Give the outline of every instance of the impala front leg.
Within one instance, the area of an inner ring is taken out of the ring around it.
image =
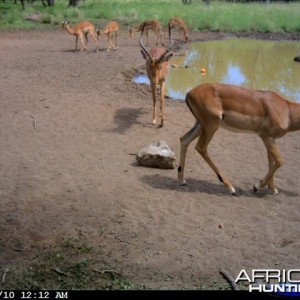
[[[151,82],[151,86],[153,101],[153,111],[152,124],[155,125],[156,123],[156,96],[157,98],[156,93],[156,84],[152,83]]]

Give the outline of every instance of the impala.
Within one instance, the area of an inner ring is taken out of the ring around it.
[[[155,125],[156,123],[156,99],[157,101],[156,86],[159,85],[160,87],[160,101],[161,123],[159,127],[162,127],[164,122],[164,108],[165,86],[165,82],[169,61],[173,54],[174,53],[169,53],[172,48],[171,30],[169,27],[169,45],[166,49],[158,47],[151,48],[149,52],[143,44],[142,39],[144,28],[146,26],[146,22],[142,29],[139,41],[139,43],[142,49],[141,50],[143,57],[146,61],[146,68],[148,77],[150,82],[153,100],[153,113],[152,124]]]
[[[133,37],[133,33],[136,32],[140,32],[144,29],[146,33],[147,45],[145,46],[148,46],[148,31],[151,30],[153,31],[157,38],[156,41],[156,47],[159,43],[163,46],[161,30],[161,25],[159,21],[154,19],[152,20],[147,20],[142,23],[139,25],[134,27],[130,27],[129,31],[130,35],[130,37]]]
[[[69,34],[75,35],[76,39],[75,47],[75,51],[77,51],[77,47],[78,37],[80,38],[82,45],[83,43],[83,48],[79,51],[84,51],[84,50],[88,51],[87,45],[88,39],[88,34],[90,34],[96,46],[96,50],[98,53],[98,43],[97,43],[95,27],[91,22],[87,21],[83,21],[77,24],[72,27],[69,26],[69,22],[65,19],[62,23],[62,29],[66,29]]]
[[[99,40],[101,34],[106,34],[108,38],[108,46],[107,51],[109,51],[112,47],[115,51],[118,47],[117,36],[119,27],[117,22],[115,21],[111,21],[102,29],[97,29],[97,35]],[[114,45],[112,41],[114,35],[115,39],[115,44],[117,45]]]
[[[232,85],[222,84],[202,84],[189,91],[186,96],[186,101],[187,105],[196,119],[195,125],[186,133],[180,139],[180,163],[178,169],[178,178],[181,185],[185,185],[184,172],[186,153],[189,145],[195,138],[199,137],[198,141],[196,145],[196,149],[232,195],[236,195],[235,190],[230,181],[214,163],[209,156],[207,149],[210,142],[216,131],[221,127],[234,131],[248,132],[257,134],[262,139],[267,151],[269,170],[263,179],[253,187],[255,193],[267,185],[273,194],[278,194],[278,191],[274,184],[274,175],[277,170],[282,164],[282,160],[275,144],[275,139],[283,136],[289,132],[295,131],[300,129],[300,104],[290,102],[274,92],[268,91],[253,90]]]
[[[183,41],[186,42],[188,41],[189,35],[188,37],[188,32],[187,27],[184,21],[178,17],[174,17],[170,19],[168,23],[168,26],[172,28],[176,26],[179,28],[180,38],[180,40],[183,35]]]

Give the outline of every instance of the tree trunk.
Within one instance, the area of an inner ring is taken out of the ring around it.
[[[42,4],[46,7],[47,6],[54,6],[54,0],[42,0]]]
[[[69,5],[67,6],[71,6],[75,7],[79,5],[80,0],[69,0]]]

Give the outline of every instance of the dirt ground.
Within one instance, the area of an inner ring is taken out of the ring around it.
[[[0,271],[52,249],[62,237],[84,235],[88,245],[101,246],[101,255],[135,284],[150,289],[193,289],[208,281],[222,281],[221,269],[226,270],[235,278],[242,269],[249,270],[263,268],[288,269],[299,268],[300,252],[300,166],[298,158],[300,154],[300,134],[290,133],[276,142],[285,164],[275,174],[280,195],[273,196],[266,190],[254,194],[252,188],[267,172],[267,157],[263,144],[257,136],[219,130],[210,145],[209,150],[215,161],[232,180],[239,196],[231,196],[196,151],[193,142],[188,151],[186,169],[187,186],[178,186],[177,170],[162,170],[137,166],[134,153],[145,146],[165,139],[179,160],[179,139],[195,122],[184,101],[166,99],[165,106],[166,119],[164,128],[155,128],[151,123],[151,95],[149,86],[134,84],[130,76],[144,64],[138,43],[138,35],[130,39],[126,30],[119,33],[119,47],[117,51],[106,52],[106,39],[100,39],[100,52],[94,52],[93,42],[89,42],[90,53],[74,52],[75,38],[63,31],[14,31],[0,33],[0,66],[1,70],[0,91]],[[228,34],[193,32],[190,41],[227,38]],[[299,39],[299,35],[259,35],[255,38],[276,39]],[[174,52],[185,46],[175,40]]]

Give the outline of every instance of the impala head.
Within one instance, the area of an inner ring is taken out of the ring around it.
[[[64,19],[61,25],[61,28],[64,29],[65,29],[68,24],[69,24],[69,21],[66,19]]]
[[[176,25],[173,19],[170,19],[168,23],[168,26],[172,28]]]
[[[142,39],[143,34],[145,25],[145,22],[140,36],[139,43],[142,49],[141,50],[143,57],[146,60],[152,75],[153,81],[155,84],[159,83],[160,72],[163,63],[169,61],[173,54],[174,53],[170,53],[170,49],[171,50],[173,46],[171,36],[171,29],[169,26],[169,45],[161,54],[161,48],[156,48],[156,47],[151,49],[150,52],[147,50],[143,44]]]
[[[97,28],[96,30],[97,34],[97,38],[99,39],[101,34],[102,34],[102,29],[101,28]]]

